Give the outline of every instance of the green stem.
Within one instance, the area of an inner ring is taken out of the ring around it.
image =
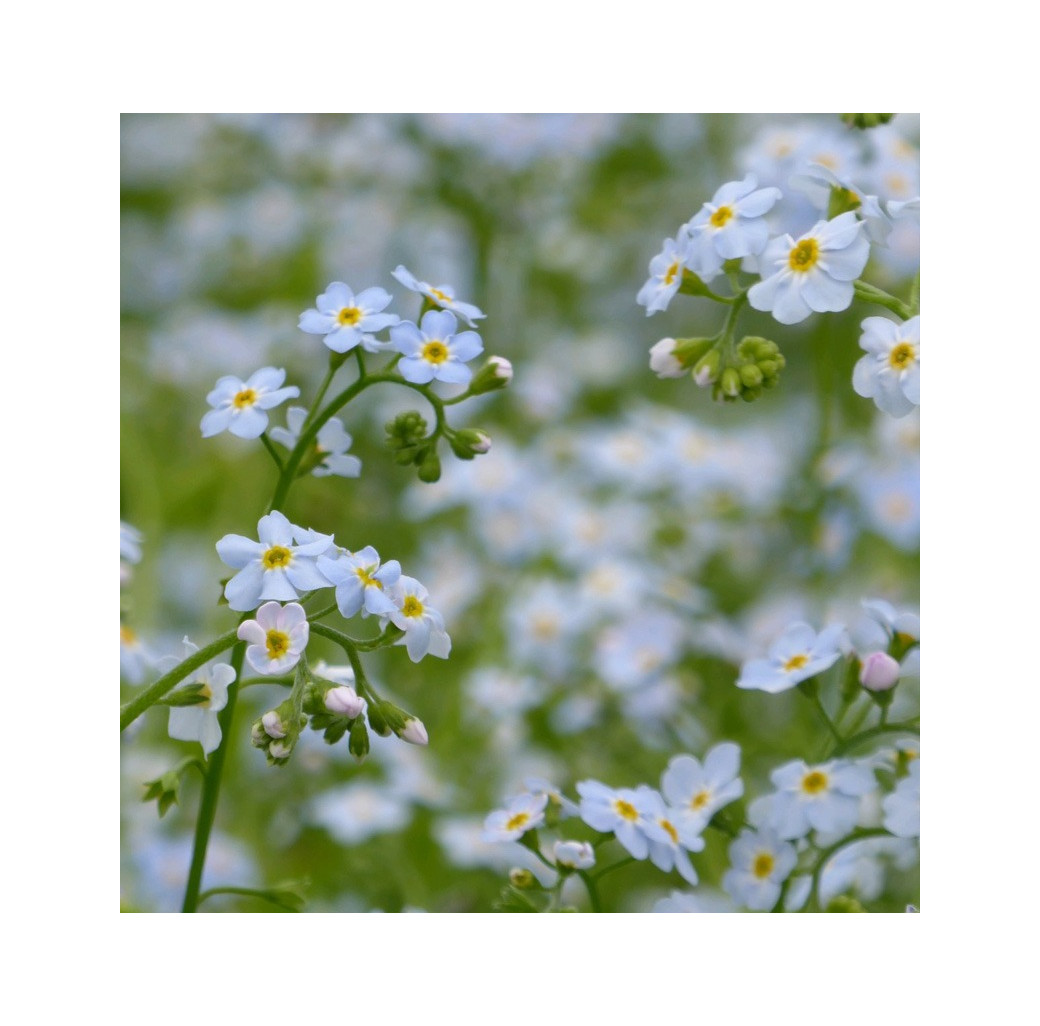
[[[844,755],[866,741],[889,734],[909,734],[919,736],[920,732],[918,724],[911,720],[898,723],[877,726],[853,735],[845,739],[835,747],[827,758],[833,758]]]
[[[319,409],[322,401],[338,369],[338,365],[330,358],[330,365],[315,397],[303,425],[304,431]]]
[[[260,434],[260,439],[275,463],[279,472],[283,471],[283,464],[280,455],[274,447],[266,432]]]
[[[838,851],[859,841],[867,838],[892,835],[883,828],[856,829],[852,834],[823,850],[813,870],[810,893],[806,906],[807,912],[813,908],[819,911],[819,904],[818,889],[820,877],[826,864]]]
[[[844,741],[844,739],[827,713],[815,689],[810,690],[801,690],[801,693],[810,699],[822,720],[839,745]]]
[[[229,687],[227,705],[219,714],[219,721],[222,733],[221,743],[210,757],[204,783],[194,837],[192,859],[182,908],[182,912],[196,912],[199,901],[199,894],[209,837],[214,822],[223,768],[231,741],[231,729],[238,692],[238,687]],[[231,664],[237,678],[241,671],[246,645],[240,641],[235,647]]]
[[[576,874],[583,880],[589,895],[590,903],[593,913],[603,912],[599,896],[595,877],[583,870],[579,870]]]
[[[617,869],[636,861],[634,857],[628,856],[611,865],[604,868],[593,874],[589,874],[592,879],[598,880],[609,873]]]
[[[891,311],[905,321],[914,315],[910,306],[892,295],[862,280],[855,280],[854,285],[854,293],[856,298],[879,305]]]
[[[184,660],[154,683],[123,705],[120,711],[120,731],[124,730],[145,711],[174,687],[189,674],[209,660],[234,645],[238,639],[237,628],[228,632]]]
[[[240,690],[249,687],[267,684],[283,686],[291,686],[295,680],[292,676],[278,676],[274,677],[256,677],[243,679],[237,683]]]

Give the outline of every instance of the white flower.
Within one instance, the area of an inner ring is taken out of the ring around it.
[[[261,724],[264,732],[272,739],[281,739],[286,736],[287,730],[277,710],[270,710],[261,716]]]
[[[346,353],[361,343],[369,352],[387,348],[386,344],[376,342],[371,334],[398,323],[400,318],[395,314],[381,313],[392,300],[392,296],[380,287],[367,288],[355,296],[350,288],[342,282],[332,282],[316,300],[316,309],[309,309],[300,315],[299,328],[305,332],[324,336],[323,342],[333,352]]]
[[[876,780],[870,767],[838,759],[811,767],[801,760],[795,760],[775,770],[770,777],[776,789],[768,820],[782,839],[793,839],[803,837],[813,830],[823,833],[843,834],[854,828],[858,819],[860,798],[876,788]]]
[[[358,457],[346,454],[352,443],[352,436],[346,432],[340,419],[332,417],[318,431],[316,441],[317,451],[321,456],[321,462],[311,471],[315,477],[334,475],[348,477],[359,477],[361,470],[361,461]],[[291,450],[297,445],[308,411],[302,407],[290,407],[286,413],[287,428],[275,427],[270,430],[270,438]]]
[[[419,280],[401,264],[392,273],[393,277],[408,288],[425,296],[438,307],[455,312],[471,326],[476,319],[487,317],[482,311],[474,305],[457,300],[454,295],[454,289],[449,285],[432,286],[426,282]]]
[[[279,511],[273,511],[258,521],[258,543],[241,535],[228,534],[217,542],[216,549],[223,562],[240,571],[227,582],[225,596],[231,609],[242,612],[254,609],[261,601],[270,599],[285,601],[300,598],[299,593],[330,586],[330,582],[319,572],[315,559],[334,545],[332,537],[296,527]]]
[[[277,406],[287,399],[299,397],[299,388],[295,386],[281,388],[287,374],[284,369],[265,367],[255,372],[245,383],[235,376],[225,376],[218,380],[215,387],[207,396],[207,402],[214,408],[204,415],[201,422],[202,437],[210,437],[226,430],[239,437],[247,439],[257,438],[266,430],[269,418],[266,411]]]
[[[207,756],[219,746],[221,739],[221,730],[218,720],[218,712],[226,706],[228,699],[228,687],[236,678],[235,670],[227,663],[216,663],[209,667],[202,667],[196,672],[192,682],[203,685],[204,702],[189,706],[175,706],[170,708],[168,731],[170,738],[185,741],[199,741]],[[186,658],[197,652],[198,648],[185,637],[184,641]]]
[[[249,642],[245,655],[246,659],[257,672],[264,675],[280,674],[295,666],[307,644],[309,637],[309,626],[302,606],[294,602],[284,606],[272,601],[260,606],[256,613],[256,619],[244,621],[238,628],[237,634],[240,639]]]
[[[812,312],[841,311],[851,304],[854,292],[853,283],[868,262],[870,245],[854,212],[847,212],[829,221],[821,221],[796,241],[789,235],[772,240],[758,259],[764,279],[750,288],[747,295],[750,305],[757,310],[771,312],[776,320],[784,324],[794,324],[806,319]]]
[[[122,562],[133,564],[140,562],[142,554],[141,547],[142,535],[137,529],[127,523],[120,521],[120,557]]]
[[[357,552],[342,552],[335,561],[326,556],[320,556],[317,563],[318,569],[336,587],[336,601],[341,614],[348,619],[364,609],[365,614],[386,616],[397,610],[396,606],[385,590],[396,583],[401,574],[400,564],[395,560],[391,560],[381,567],[378,553],[371,545]]]
[[[762,690],[773,694],[790,689],[799,683],[820,673],[832,666],[841,655],[839,643],[845,633],[844,625],[834,624],[825,628],[818,636],[808,624],[795,623],[771,646],[767,658],[750,660],[743,665],[740,676],[736,683],[739,688]]]
[[[536,828],[544,822],[544,811],[548,798],[544,795],[522,794],[509,800],[505,809],[491,812],[484,821],[482,840],[489,842],[500,841],[516,841],[527,831]]]
[[[689,265],[703,280],[708,281],[719,273],[725,260],[741,258],[761,253],[767,244],[769,227],[762,218],[781,197],[780,189],[773,187],[757,189],[757,177],[749,173],[743,180],[726,183],[716,191],[711,201],[705,204],[686,226],[686,231],[693,240],[692,255]]]
[[[864,397],[873,399],[877,408],[895,417],[903,417],[920,405],[920,354],[919,315],[899,324],[881,315],[864,318],[861,326],[863,331],[858,344],[868,353],[855,364],[852,381],[855,392]]]
[[[591,868],[595,863],[595,852],[590,842],[566,841],[555,841],[553,848],[553,858],[557,865],[570,869],[583,870]]]
[[[909,775],[899,780],[894,792],[885,797],[882,803],[885,828],[898,837],[910,838],[920,836],[920,759],[914,759],[909,765]]]
[[[156,666],[157,661],[155,656],[150,649],[142,643],[136,632],[124,624],[121,624],[120,631],[121,644],[120,655],[120,675],[128,682],[132,684],[141,683],[147,675],[150,668]]]
[[[684,816],[681,809],[667,809],[660,793],[648,788],[644,797],[646,823],[644,829],[649,841],[649,857],[652,863],[664,872],[670,872],[674,867],[689,884],[697,884],[698,877],[687,855],[687,851],[702,851],[706,841],[700,836],[701,824]]]
[[[903,642],[920,639],[920,621],[916,614],[908,612],[900,612],[889,602],[882,600],[862,600],[862,606],[866,614],[853,625],[850,632],[853,643],[858,651],[881,650],[887,648],[891,640],[898,636]]]
[[[483,351],[482,339],[474,330],[456,333],[457,321],[451,311],[429,310],[422,318],[420,327],[408,321],[391,329],[391,338],[394,348],[403,355],[398,365],[399,372],[407,381],[424,384],[435,379],[454,384],[468,384],[474,372],[465,364]]]
[[[599,831],[613,834],[630,855],[639,860],[646,859],[650,852],[650,844],[646,829],[650,821],[650,796],[655,793],[645,784],[634,790],[625,788],[614,790],[597,781],[588,780],[577,783],[576,788],[581,797],[580,812],[581,819],[590,826]]]
[[[729,848],[731,867],[724,875],[723,888],[739,904],[756,911],[770,910],[779,899],[782,883],[797,864],[797,855],[793,846],[782,841],[773,830],[765,829],[754,831],[744,829]]]
[[[732,742],[723,742],[713,747],[705,757],[703,765],[691,755],[680,755],[672,758],[662,777],[661,786],[664,797],[677,815],[681,809],[683,817],[697,822],[702,829],[718,809],[742,796],[745,788],[739,775],[740,746]]]
[[[691,255],[691,239],[682,229],[676,239],[664,239],[662,252],[651,259],[649,266],[649,278],[644,284],[637,295],[637,303],[646,307],[647,316],[667,308],[670,302],[681,286],[684,270]]]
[[[446,633],[442,615],[428,604],[428,591],[419,581],[407,576],[400,576],[390,590],[390,597],[396,607],[388,613],[390,621],[406,633],[403,642],[407,649],[409,657],[413,662],[418,662],[428,653],[439,658],[447,658],[451,649],[450,636]]]

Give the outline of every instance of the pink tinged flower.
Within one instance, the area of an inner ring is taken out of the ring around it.
[[[854,292],[853,282],[862,272],[869,257],[870,244],[854,212],[849,211],[829,221],[821,221],[797,240],[788,235],[771,240],[758,260],[764,279],[748,290],[748,301],[754,309],[770,312],[782,324],[794,324],[806,319],[813,312],[842,311],[851,304]]]
[[[420,293],[441,309],[452,311],[471,325],[477,320],[486,316],[479,308],[472,304],[455,299],[454,289],[448,285],[433,286],[426,282],[418,279],[401,264],[392,273],[393,277],[410,290]]]
[[[442,615],[428,604],[428,590],[416,579],[402,575],[393,588],[390,596],[396,606],[389,614],[390,621],[405,632],[404,641],[409,657],[413,662],[417,662],[428,653],[439,658],[447,658],[451,649],[450,638],[446,632]]]
[[[276,710],[270,710],[261,717],[261,722],[264,732],[271,738],[276,739],[280,739],[285,737],[287,733],[285,726]]]
[[[900,674],[900,665],[893,657],[882,651],[875,651],[863,657],[859,678],[861,684],[866,689],[875,692],[890,690],[897,682]]]
[[[485,819],[482,837],[483,841],[494,842],[516,841],[530,829],[535,829],[544,822],[544,812],[548,798],[544,795],[521,794],[509,800],[505,809],[492,811]]]
[[[803,623],[795,623],[770,647],[768,658],[751,660],[744,664],[736,684],[741,688],[777,693],[787,690],[827,669],[841,657],[840,643],[845,634],[845,627],[840,624],[830,625],[817,635],[811,626]]]
[[[387,347],[375,341],[371,334],[400,322],[396,314],[381,313],[392,300],[392,296],[380,287],[367,288],[355,296],[351,289],[343,282],[332,282],[316,300],[316,309],[309,309],[300,315],[299,329],[311,334],[323,335],[326,346],[335,353],[345,353],[361,344],[372,352]]]
[[[365,615],[389,616],[397,608],[387,592],[402,576],[399,561],[391,560],[381,566],[378,552],[370,545],[357,552],[342,552],[335,561],[327,556],[320,556],[317,561],[318,569],[336,589],[336,601],[341,614],[348,618],[363,611]]]
[[[256,619],[243,622],[238,629],[238,637],[249,643],[246,650],[246,659],[256,672],[265,675],[281,674],[295,666],[307,645],[309,637],[309,626],[302,606],[294,602],[284,606],[272,601],[260,606],[256,613]]]
[[[274,511],[261,518],[258,524],[258,542],[233,533],[225,536],[216,544],[218,555],[228,565],[240,571],[227,582],[224,593],[231,609],[242,612],[252,610],[263,600],[291,601],[300,597],[300,592],[329,587],[331,583],[319,572],[315,559],[334,545],[332,537],[294,526],[280,512]]]
[[[895,417],[903,417],[920,405],[920,317],[916,316],[902,323],[897,323],[885,317],[875,316],[864,319],[861,326],[863,331],[858,344],[867,352],[854,367],[852,382],[856,393],[866,398],[872,398],[877,408]]]
[[[201,422],[202,437],[210,437],[226,430],[239,437],[250,439],[258,438],[267,428],[269,418],[266,411],[288,399],[298,397],[300,393],[297,386],[282,388],[286,373],[284,369],[266,367],[257,371],[245,382],[233,376],[221,377],[206,398],[212,409],[204,415]]]
[[[480,335],[473,330],[456,333],[457,321],[453,313],[431,309],[423,317],[419,327],[408,321],[391,329],[391,338],[394,348],[403,355],[397,367],[407,381],[422,384],[428,383],[434,379],[454,384],[468,384],[474,374],[466,363],[484,351]]]

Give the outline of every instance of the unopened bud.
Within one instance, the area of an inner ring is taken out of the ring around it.
[[[487,453],[491,447],[491,440],[489,435],[482,431],[474,429],[461,429],[448,436],[449,443],[455,455],[460,458],[468,460],[473,459],[475,455]]]
[[[735,399],[740,393],[741,389],[741,382],[740,375],[736,369],[732,367],[727,367],[722,373],[719,383],[721,390],[724,395]]]
[[[274,759],[287,759],[290,755],[292,751],[292,746],[283,741],[273,741],[268,749],[269,756]]]
[[[251,729],[251,744],[255,747],[263,747],[270,739],[260,722],[255,722]]]
[[[874,692],[886,691],[892,688],[898,681],[900,672],[900,665],[893,657],[882,651],[876,651],[866,656],[862,661],[859,679],[864,688]]]
[[[416,718],[412,717],[406,721],[404,728],[398,732],[398,736],[403,740],[411,744],[424,746],[428,744],[428,735],[424,724]]]
[[[553,855],[558,865],[566,868],[582,870],[592,867],[595,863],[595,854],[592,846],[589,842],[567,841],[558,841],[554,844]]]
[[[699,387],[706,387],[714,381],[718,376],[721,359],[719,351],[713,348],[698,361],[693,370],[693,379]]]
[[[840,116],[842,121],[850,127],[855,127],[861,129],[873,128],[879,125],[888,123],[894,117],[894,113],[841,113]]]
[[[352,687],[346,686],[331,688],[326,694],[324,701],[325,707],[334,714],[352,719],[361,715],[365,707],[365,701],[360,698]]]
[[[432,483],[438,481],[441,475],[441,466],[439,458],[436,453],[435,448],[431,447],[419,464],[418,469],[418,476],[421,481],[428,483]]]
[[[535,885],[536,879],[530,870],[517,867],[515,867],[509,871],[509,878],[511,885],[518,889],[529,889]]]
[[[350,731],[348,746],[349,751],[359,762],[363,761],[369,752],[370,748],[369,736],[364,720],[358,719],[353,724]]]
[[[272,710],[262,715],[261,722],[263,729],[270,738],[279,739],[286,737],[287,731],[276,710]]]
[[[685,369],[675,355],[676,343],[675,338],[663,338],[650,348],[650,369],[656,373],[659,378],[677,378],[684,375]]]
[[[468,391],[471,396],[481,394],[505,387],[509,384],[513,376],[513,367],[509,360],[499,356],[491,356],[487,361],[474,375],[470,382]]]

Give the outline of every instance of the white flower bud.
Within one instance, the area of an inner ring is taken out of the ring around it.
[[[494,369],[494,375],[497,379],[507,383],[511,381],[513,377],[513,368],[511,363],[508,359],[498,356],[491,356],[488,362]]]
[[[650,350],[650,369],[654,371],[660,379],[682,377],[686,372],[679,360],[674,355],[676,340],[670,337],[661,339]]]
[[[329,690],[325,696],[325,707],[334,714],[352,719],[362,714],[366,703],[360,698],[352,687],[346,686],[341,686]]]
[[[418,719],[413,717],[407,720],[404,727],[397,736],[409,743],[424,746],[428,744],[428,735],[424,724]]]
[[[264,730],[269,737],[279,739],[286,736],[286,730],[276,710],[272,710],[262,715],[261,722]]]
[[[292,750],[291,746],[282,741],[273,741],[269,747],[268,752],[271,757],[277,759],[281,759],[288,758]]]
[[[900,671],[899,663],[891,656],[881,651],[876,651],[863,658],[859,679],[864,688],[875,692],[886,691],[893,687],[899,679]]]

